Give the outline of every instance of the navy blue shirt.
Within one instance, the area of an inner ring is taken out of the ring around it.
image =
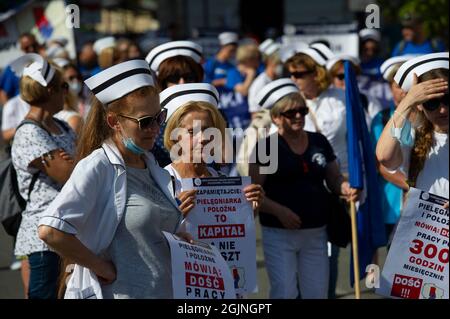
[[[19,83],[20,79],[17,77],[13,71],[10,66],[7,66],[4,71],[1,77],[0,82],[0,89],[4,91],[7,94],[8,98],[12,98],[16,96],[20,93]]]
[[[271,160],[278,160],[278,166],[277,171],[273,174],[268,175],[263,185],[264,190],[267,197],[290,209],[300,217],[302,223],[301,229],[321,227],[327,224],[327,217],[331,208],[330,195],[324,184],[327,164],[334,161],[336,157],[332,148],[326,137],[319,133],[306,132],[308,137],[308,145],[302,156],[293,152],[282,136],[278,135],[278,151],[276,156],[272,154]],[[263,226],[280,228],[284,228],[279,219],[272,215],[261,211],[260,214],[260,221]],[[270,146],[269,137],[258,142],[256,150],[266,143],[266,154],[269,154]],[[269,164],[257,163],[262,166],[268,166]]]

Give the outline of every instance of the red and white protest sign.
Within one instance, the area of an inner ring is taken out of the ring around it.
[[[250,177],[218,177],[216,178],[206,178],[182,179],[182,186],[183,190],[197,189],[197,193],[194,207],[183,222],[187,232],[191,233],[195,239],[206,242],[217,247],[221,254],[228,264],[232,273],[236,292],[240,294],[247,294],[257,290],[256,248],[256,237],[254,217],[251,203],[246,200],[243,190],[250,182]]]
[[[400,220],[381,276],[380,287],[376,292],[384,296],[408,299],[449,299],[449,239],[448,235],[449,225],[449,210],[443,208],[443,204],[449,200],[411,187],[408,198]]]
[[[173,234],[162,231],[169,244],[171,253],[172,271],[172,279],[173,295],[175,299],[232,299],[236,298],[233,281],[229,268],[216,247],[200,242],[188,243],[177,236]]]

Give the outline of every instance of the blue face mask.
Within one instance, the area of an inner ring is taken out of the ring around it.
[[[129,138],[122,137],[122,141],[124,145],[128,150],[137,155],[141,155],[145,153],[145,150],[140,147],[137,145],[135,143],[132,138],[129,137]]]
[[[405,120],[403,127],[399,128],[395,128],[394,126],[391,126],[391,136],[398,140],[401,146],[412,147],[414,142],[412,137],[411,134],[411,123],[409,120]]]
[[[122,142],[123,144],[128,150],[137,155],[141,155],[145,153],[146,151],[142,148],[137,145],[131,137],[125,137],[125,135],[122,127],[122,133],[121,131],[122,138]]]

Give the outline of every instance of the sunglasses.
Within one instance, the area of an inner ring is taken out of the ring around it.
[[[449,102],[448,97],[449,99],[448,93],[441,98],[436,99],[432,99],[423,103],[423,107],[428,111],[433,111],[439,108],[441,104],[443,104],[448,107],[449,106]]]
[[[309,111],[310,110],[306,107],[302,107],[294,109],[293,109],[280,113],[283,116],[289,119],[294,119],[298,113],[303,116],[307,115]]]
[[[186,83],[193,83],[198,82],[197,80],[197,76],[195,73],[191,72],[192,73],[182,73],[184,74],[176,73],[172,74],[168,76],[167,75],[166,82],[171,83],[178,83],[182,77]]]
[[[69,86],[67,82],[63,82],[61,85],[61,88],[66,91],[69,89]]]
[[[295,78],[298,79],[303,78],[312,73],[313,73],[313,71],[309,71],[309,70],[307,71],[300,71],[290,72],[290,76]]]
[[[155,123],[159,126],[160,126],[165,122],[167,115],[167,109],[162,109],[157,115],[153,116],[146,116],[139,118],[137,118],[122,114],[119,114],[119,116],[132,120],[138,123],[140,131],[141,130],[147,129],[153,127]]]
[[[342,81],[343,80],[345,79],[345,75],[346,74],[343,73],[335,75],[335,77]]]

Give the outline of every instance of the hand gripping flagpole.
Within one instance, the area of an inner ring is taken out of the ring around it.
[[[351,201],[350,204],[351,221],[352,237],[352,247],[353,257],[354,279],[354,283],[355,299],[360,299],[360,280],[359,267],[358,244],[357,224],[356,221],[356,206],[354,201]]]

